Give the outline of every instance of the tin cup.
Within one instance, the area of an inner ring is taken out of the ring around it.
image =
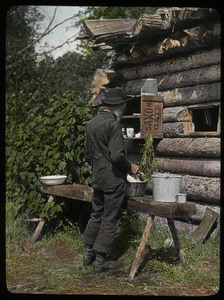
[[[181,203],[185,203],[186,201],[186,197],[187,195],[182,193],[178,193],[176,196],[176,202]]]
[[[134,128],[127,128],[127,136],[130,137],[135,137],[135,135]]]

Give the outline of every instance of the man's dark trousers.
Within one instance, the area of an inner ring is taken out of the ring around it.
[[[84,233],[82,235],[82,240],[87,244],[92,245],[94,250],[98,252],[106,253],[110,253],[111,251],[113,240],[114,240],[121,217],[121,209],[125,194],[126,184],[122,183],[115,188],[113,192],[104,192],[99,189],[94,189],[93,202],[92,206],[93,210],[91,217],[88,223]]]

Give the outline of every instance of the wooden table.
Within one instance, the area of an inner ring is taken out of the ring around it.
[[[142,197],[132,197],[128,198],[127,205],[127,210],[137,211],[148,215],[148,217],[144,231],[138,248],[136,254],[131,270],[129,277],[133,279],[138,269],[140,262],[142,253],[146,245],[149,234],[149,232],[154,220],[154,216],[159,216],[167,219],[170,230],[173,238],[174,244],[178,252],[179,257],[181,264],[185,265],[185,260],[183,251],[181,248],[177,230],[174,223],[173,218],[185,218],[196,214],[196,204],[189,202],[182,203],[170,202],[162,202],[154,201],[152,197],[148,196],[144,196]],[[72,185],[42,186],[40,187],[40,191],[45,194],[49,195],[48,202],[53,201],[53,197],[56,196],[77,200],[92,202],[93,189],[87,186],[78,184],[74,184]],[[32,242],[36,241],[43,227],[44,223],[44,219],[40,217],[39,223],[33,235]]]

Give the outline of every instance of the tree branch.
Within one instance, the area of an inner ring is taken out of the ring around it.
[[[35,53],[32,55],[31,56],[31,57],[38,56],[50,53],[63,46],[67,43],[69,44],[70,43],[75,41],[76,39],[76,38],[72,41],[68,41],[70,40],[76,36],[77,36],[78,33],[74,35],[66,40],[61,44],[47,51],[46,51]]]
[[[73,16],[66,19],[58,23],[50,29],[50,25],[51,26],[54,19],[55,19],[56,13],[58,7],[56,7],[54,11],[53,15],[48,25],[43,34],[41,34],[41,36],[31,43],[17,53],[17,55],[18,55],[26,51],[30,48],[34,46],[37,43],[45,36],[51,32],[56,28],[66,22],[74,18],[77,14],[76,15],[74,14]],[[68,40],[72,38],[72,37],[65,41],[65,43],[58,46],[53,49],[49,50],[50,51],[43,52],[43,54],[52,52],[53,51],[58,48],[63,46]],[[42,55],[37,53],[32,55],[33,56]]]
[[[44,32],[41,36],[31,43],[17,53],[17,55],[18,55],[24,52],[33,46],[38,42],[39,42],[39,40],[45,36],[49,30],[50,27],[56,15],[57,7],[54,10],[54,12],[49,24],[48,25]]]

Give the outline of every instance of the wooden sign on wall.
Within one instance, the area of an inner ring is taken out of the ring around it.
[[[145,138],[149,131],[151,134],[153,139],[154,138],[163,138],[163,107],[163,100],[161,97],[148,95],[142,95],[141,98],[141,125],[140,123],[141,129],[141,138]]]

